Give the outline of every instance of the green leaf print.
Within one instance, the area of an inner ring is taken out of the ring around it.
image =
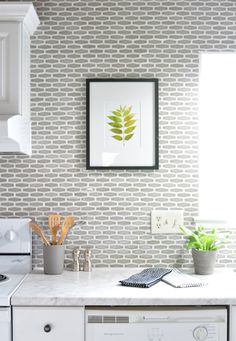
[[[137,120],[135,116],[136,114],[132,112],[132,106],[122,106],[120,105],[119,107],[115,108],[107,118],[109,119],[108,125],[109,125],[113,128],[109,130],[113,133],[115,133],[116,134],[111,137],[118,141],[123,142],[123,146],[125,146],[125,142],[131,140],[135,133],[136,126],[135,123]]]

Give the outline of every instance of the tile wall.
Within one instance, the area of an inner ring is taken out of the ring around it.
[[[78,222],[67,242],[67,264],[71,257],[71,250],[76,246],[91,247],[94,255],[93,261],[95,266],[143,266],[164,265],[188,268],[192,266],[191,257],[183,248],[183,238],[179,235],[150,235],[150,213],[151,209],[184,209],[185,226],[191,226],[193,217],[198,214],[198,97],[199,51],[236,51],[236,2],[232,0],[205,1],[191,0],[186,1],[144,0],[117,1],[113,0],[35,0],[34,3],[41,21],[40,27],[32,39],[32,126],[33,156],[0,156],[0,216],[32,216],[45,227],[48,212],[74,213]],[[86,135],[85,79],[96,77],[159,78],[160,170],[110,170],[98,171],[85,169],[86,153],[85,149]],[[231,241],[218,257],[219,266],[235,267],[236,263],[236,235],[233,231]],[[34,237],[33,252],[35,267],[42,265],[42,244]]]

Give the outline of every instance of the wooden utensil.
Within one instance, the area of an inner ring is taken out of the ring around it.
[[[30,223],[30,226],[35,233],[40,237],[45,245],[50,245],[50,244],[47,238],[46,238],[44,233],[42,229],[35,223]]]
[[[52,244],[55,245],[57,244],[56,235],[57,237],[57,231],[59,230],[60,226],[60,215],[58,214],[50,214],[48,217],[48,224],[52,237]]]
[[[68,233],[70,228],[74,225],[74,218],[71,216],[66,216],[64,220],[62,225],[60,238],[59,239],[57,243],[57,245],[61,245],[64,241]]]
[[[60,228],[60,224],[56,225],[52,228],[52,243],[53,245],[57,245],[57,232],[58,232]]]

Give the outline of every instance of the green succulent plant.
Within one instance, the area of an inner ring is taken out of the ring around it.
[[[179,228],[180,230],[187,239],[187,241],[186,245],[187,249],[195,249],[201,251],[214,251],[220,249],[223,245],[224,244],[228,242],[227,238],[229,237],[227,236],[220,236],[217,232],[215,228],[210,230],[209,232],[206,232],[205,228],[202,226],[197,227],[194,231],[192,231],[184,227],[180,226]]]
[[[106,117],[109,119],[108,125],[110,125],[110,130],[112,133],[112,138],[118,141],[124,142],[123,143],[123,145],[125,145],[125,141],[129,141],[134,136],[134,132],[136,128],[135,122],[136,124],[137,119],[135,119],[135,113],[132,112],[132,106],[122,106],[120,105],[119,107],[112,111],[112,114]]]

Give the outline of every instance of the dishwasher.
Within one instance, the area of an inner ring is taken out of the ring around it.
[[[227,320],[228,312],[226,307],[222,306],[212,307],[151,307],[99,308],[86,308],[86,324],[85,329],[86,337],[86,341],[172,341],[176,340],[183,341],[193,341],[197,340],[204,341],[228,341]]]

